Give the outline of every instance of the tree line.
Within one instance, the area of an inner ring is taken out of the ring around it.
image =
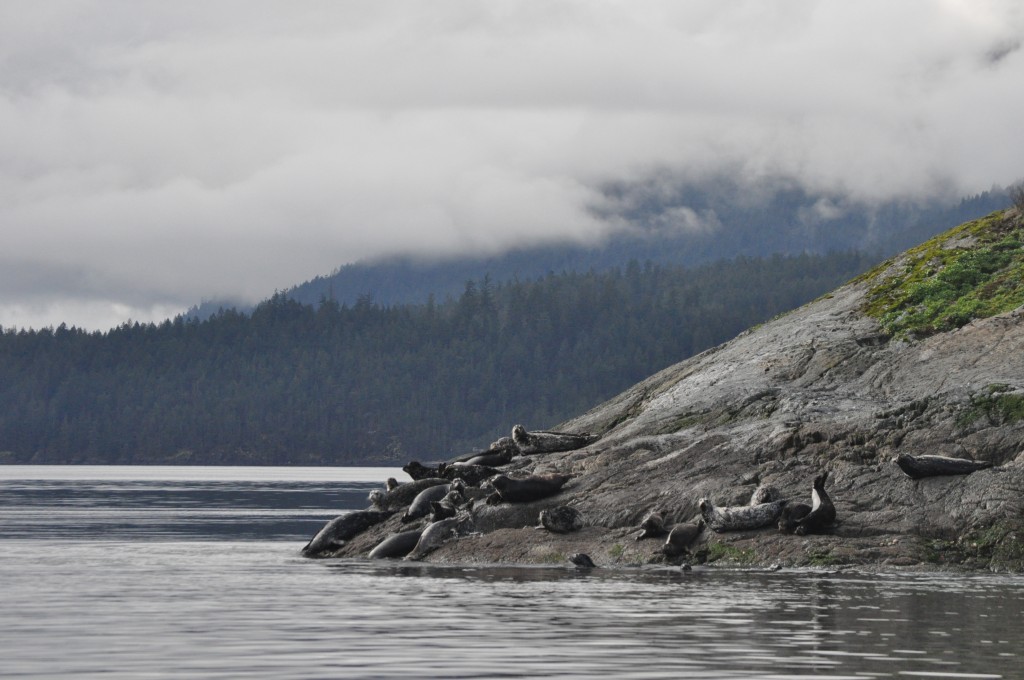
[[[743,330],[819,296],[873,265],[873,258],[854,253],[735,259],[695,268],[638,263],[602,272],[550,274],[535,280],[495,284],[488,278],[467,282],[461,295],[414,305],[382,306],[366,295],[349,306],[323,297],[317,305],[303,304],[279,292],[247,314],[225,309],[203,321],[180,317],[157,324],[126,323],[102,334],[63,326],[35,330],[4,329],[0,336],[0,463],[364,465],[440,459],[485,446],[520,422],[532,429],[547,428],[592,407],[660,369],[727,340]]]

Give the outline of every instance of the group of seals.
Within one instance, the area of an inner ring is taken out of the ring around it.
[[[313,557],[335,554],[357,535],[403,511],[400,523],[414,526],[393,533],[377,543],[369,553],[370,558],[393,558],[420,559],[449,539],[473,530],[474,502],[485,499],[488,505],[523,504],[557,495],[570,479],[571,475],[503,473],[501,468],[510,464],[517,457],[579,448],[597,440],[596,435],[549,432],[528,432],[518,424],[511,435],[495,442],[485,451],[474,452],[431,467],[412,460],[403,469],[413,481],[403,484],[390,477],[383,488],[369,492],[369,509],[347,513],[328,522],[300,551],[304,556]],[[539,526],[552,532],[565,533],[578,530],[583,526],[582,516],[574,507],[558,506],[540,512]],[[485,525],[492,524],[502,511],[495,509],[482,519]]]

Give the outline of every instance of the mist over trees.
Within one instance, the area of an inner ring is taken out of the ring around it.
[[[250,316],[228,309],[204,321],[180,317],[158,325],[126,324],[103,334],[63,326],[33,331],[6,329],[0,336],[0,461],[21,463],[371,464],[440,459],[487,445],[519,423],[538,430],[580,413],[660,369],[728,339],[748,327],[797,306],[845,282],[874,263],[876,258],[850,253],[736,259],[693,268],[634,262],[602,272],[550,274],[534,281],[494,283],[489,277],[465,282],[460,296],[416,305],[382,305],[365,296],[349,306],[324,296],[316,305],[303,304],[280,292],[256,307]]]

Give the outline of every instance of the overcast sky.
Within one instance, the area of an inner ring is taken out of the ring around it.
[[[73,325],[105,329],[124,321],[162,319],[206,298],[231,296],[254,301],[355,260],[395,253],[494,252],[513,244],[562,239],[598,239],[618,227],[600,189],[610,182],[644,182],[667,176],[695,179],[722,171],[753,179],[779,175],[814,190],[836,191],[862,201],[976,192],[1024,177],[1024,4],[1016,0],[863,1],[595,0],[234,2],[0,0],[0,326]]]

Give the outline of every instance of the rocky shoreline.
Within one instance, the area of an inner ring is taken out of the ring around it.
[[[972,321],[956,328],[920,335],[892,333],[891,315],[881,320],[869,312],[881,286],[920,263],[920,248],[893,259],[878,270],[784,316],[747,331],[731,341],[664,370],[556,430],[593,433],[601,438],[574,450],[516,456],[498,469],[512,477],[548,473],[572,476],[557,494],[527,503],[473,504],[472,528],[424,556],[427,562],[475,564],[564,564],[572,553],[587,553],[599,566],[673,564],[685,561],[752,566],[948,569],[1024,571],[1024,306]],[[798,536],[779,532],[775,527],[720,533],[705,529],[682,558],[664,556],[661,539],[634,540],[643,517],[655,509],[671,524],[697,520],[701,497],[721,506],[746,505],[757,485],[770,485],[792,502],[810,503],[812,479],[825,471],[838,518],[829,533]],[[898,454],[947,456],[991,463],[992,467],[964,475],[911,478],[894,463]],[[337,557],[363,557],[387,536],[411,527],[396,514],[356,535],[330,553]],[[575,508],[583,519],[584,528],[564,535],[536,528],[540,511],[560,506]],[[986,242],[954,230],[926,245],[941,251],[969,251]],[[1011,227],[1020,230],[1021,217],[1010,210],[989,225],[1003,237]]]

